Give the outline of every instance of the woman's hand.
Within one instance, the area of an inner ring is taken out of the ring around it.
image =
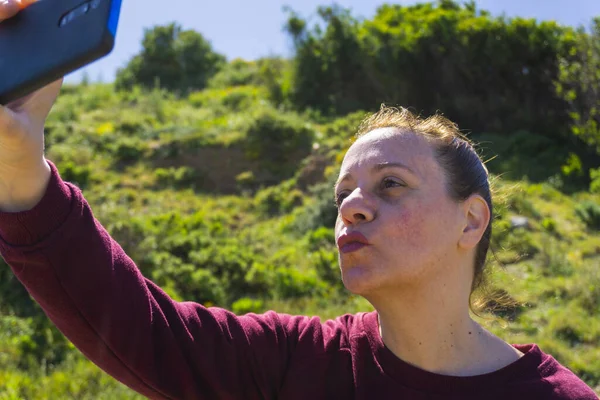
[[[44,157],[44,125],[47,117],[58,95],[62,83],[61,79],[23,98],[4,106],[0,106],[0,211],[9,212],[16,212],[31,209],[40,201],[46,190],[50,177],[50,169]],[[0,0],[0,21],[10,18],[35,1],[29,0]],[[13,68],[20,68],[17,64]]]

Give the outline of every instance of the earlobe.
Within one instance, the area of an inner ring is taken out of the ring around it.
[[[465,225],[458,245],[466,249],[470,249],[476,247],[484,233],[488,225],[490,218],[490,210],[485,200],[479,195],[473,195],[464,202],[464,209]]]

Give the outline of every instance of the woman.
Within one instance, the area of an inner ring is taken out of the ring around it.
[[[590,388],[535,345],[508,345],[478,325],[469,317],[469,297],[481,280],[490,236],[492,206],[486,169],[470,144],[461,138],[455,126],[439,115],[422,121],[405,110],[385,108],[362,123],[359,137],[345,156],[334,192],[339,209],[336,233],[342,279],[347,289],[368,299],[378,311],[344,316],[323,323],[318,319],[274,313],[238,316],[220,308],[207,308],[192,302],[177,303],[141,274],[133,262],[94,217],[79,188],[61,180],[55,165],[43,158],[43,124],[61,86],[58,82],[19,102],[0,109],[0,217],[0,252],[15,274],[56,325],[87,357],[121,382],[152,399],[387,399],[597,399]],[[11,7],[0,8],[0,19],[7,18]]]

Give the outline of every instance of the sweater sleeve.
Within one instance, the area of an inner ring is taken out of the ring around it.
[[[0,213],[0,252],[17,277],[55,325],[87,357],[112,376],[147,397],[161,399],[274,398],[284,378],[285,371],[304,326],[315,324],[306,317],[295,317],[269,312],[263,315],[249,314],[241,318],[221,308],[207,308],[193,302],[176,302],[158,287],[143,276],[134,263],[94,217],[79,188],[61,180],[56,167],[50,162],[52,177],[45,196],[33,210],[17,213]]]

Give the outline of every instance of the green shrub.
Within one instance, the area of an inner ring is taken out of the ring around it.
[[[247,61],[240,59],[235,59],[223,67],[209,82],[208,86],[211,88],[221,89],[226,88],[228,89],[243,86],[259,86],[266,89],[265,98],[269,98],[271,102],[277,105],[282,103],[284,99],[283,88],[283,81],[285,72],[290,68],[290,61],[275,57],[270,57],[261,59],[254,61]]]
[[[461,126],[476,131],[512,132],[518,129],[535,129],[541,132],[559,132],[565,127],[564,102],[559,100],[553,83],[558,77],[558,55],[566,53],[566,44],[572,41],[568,29],[551,22],[539,22],[532,19],[493,17],[473,3],[447,0],[409,5],[390,4],[379,7],[373,19],[359,20],[351,16],[350,11],[339,6],[319,7],[316,13],[321,20],[313,25],[290,10],[286,29],[293,41],[296,51],[291,98],[297,109],[315,108],[326,114],[343,115],[356,110],[370,110],[382,103],[410,106],[427,114],[442,110]],[[481,82],[485,82],[485,89],[473,91]]]
[[[544,200],[551,202],[560,202],[565,199],[565,195],[563,194],[554,187],[545,182],[541,183],[533,184],[527,186],[526,192],[529,197],[538,197]]]
[[[503,246],[505,242],[510,234],[511,230],[511,226],[510,221],[504,219],[496,218],[492,223],[492,238],[491,242],[493,246]]]
[[[237,111],[244,108],[248,107],[253,99],[250,94],[240,91],[231,91],[223,97],[222,101],[223,105],[234,111]]]
[[[231,311],[238,315],[250,313],[255,313],[257,314],[262,312],[264,308],[264,302],[261,300],[244,297],[244,298],[239,299],[233,303],[231,307]]]
[[[590,178],[591,180],[589,189],[591,193],[596,193],[600,194],[600,168],[596,168],[598,169],[590,169]]]
[[[233,60],[222,67],[222,69],[212,77],[208,83],[208,86],[212,88],[227,88],[237,86],[242,86],[252,84],[256,82],[258,77],[258,67],[256,62],[249,62],[239,58]]]
[[[571,346],[586,344],[595,345],[600,339],[600,324],[595,320],[590,321],[588,313],[579,307],[574,302],[569,302],[556,309],[550,311],[548,317],[548,327],[555,337],[567,343]]]
[[[304,273],[293,267],[282,266],[275,269],[274,282],[274,291],[276,296],[283,299],[296,298],[307,296],[313,296],[318,294],[322,288],[318,283],[316,277],[312,274]]]
[[[592,201],[585,201],[576,206],[575,211],[576,215],[584,222],[589,229],[600,230],[600,205]]]
[[[188,267],[179,271],[174,279],[176,285],[183,298],[189,299],[207,305],[216,304],[214,305],[226,306],[230,296],[223,284],[222,280],[211,270],[197,267],[193,265],[189,265]]]
[[[321,183],[314,186],[309,189],[312,201],[306,203],[301,212],[297,214],[291,228],[303,234],[317,229],[321,227],[325,227],[330,228],[334,226],[337,218],[338,212],[333,199],[333,182],[334,175],[327,182]]]
[[[209,108],[218,115],[226,115],[232,112],[244,111],[267,99],[268,94],[265,88],[256,86],[239,86],[216,89],[209,89],[199,92],[192,93],[188,97],[188,102],[195,107]]]
[[[246,171],[239,174],[235,177],[239,190],[242,191],[253,190],[256,185],[256,177],[252,171]]]
[[[92,171],[90,165],[79,165],[72,161],[67,161],[57,165],[60,172],[62,178],[66,181],[72,182],[80,187],[80,188],[85,189],[89,182]]]
[[[333,227],[321,227],[313,231],[309,232],[307,235],[308,246],[311,251],[316,251],[323,248],[333,248],[335,245],[335,233]]]
[[[143,140],[136,137],[122,137],[117,141],[110,146],[110,149],[116,160],[123,162],[133,162],[137,161],[141,159],[145,153],[147,149],[147,142],[143,141]]]
[[[115,85],[118,90],[129,90],[136,85],[151,89],[158,86],[183,95],[191,90],[203,89],[211,77],[215,75],[225,62],[225,57],[215,52],[209,42],[199,33],[192,30],[183,30],[178,24],[172,23],[165,26],[156,26],[145,31],[142,43],[142,51],[131,59],[125,67],[118,70]]]
[[[297,167],[300,160],[310,153],[314,137],[314,132],[306,122],[291,114],[282,114],[272,109],[263,109],[256,114],[249,123],[247,129],[247,137],[244,144],[247,156],[251,159],[259,161],[261,166],[276,176],[283,178],[291,176]]]
[[[520,215],[529,217],[537,219],[541,218],[541,215],[529,198],[524,192],[518,192],[511,196],[508,202],[509,208]]]
[[[324,282],[328,284],[331,287],[339,290],[343,290],[344,286],[341,278],[341,274],[338,262],[338,256],[337,251],[329,249],[320,249],[310,254],[315,269],[318,277]]]
[[[53,399],[104,400],[140,400],[144,398],[110,376],[93,364],[82,355],[76,352],[72,352],[65,363],[53,371],[46,371],[40,366],[27,370],[20,370],[0,371],[0,400],[36,399],[46,400]]]
[[[338,256],[335,244],[335,233],[333,227],[321,227],[316,230],[310,232],[306,235],[308,247],[311,252],[309,257],[316,272],[318,277],[329,286],[341,291],[344,287],[340,275],[340,271],[338,261]]]
[[[542,268],[542,273],[547,276],[569,276],[573,274],[574,270],[573,266],[566,256],[567,252],[560,243],[554,239],[546,239],[541,242],[543,243],[539,251],[539,256]]]
[[[190,167],[183,166],[178,168],[172,167],[167,169],[163,168],[159,168],[155,170],[155,176],[158,184],[161,186],[173,187],[177,188],[186,187],[195,182],[198,177],[198,174],[196,170]]]
[[[504,242],[504,246],[509,250],[515,252],[518,258],[523,260],[531,258],[539,252],[538,246],[532,234],[523,228],[518,228],[511,231],[507,236]]]
[[[586,310],[593,318],[600,314],[600,262],[597,258],[596,260],[589,260],[578,270],[578,274],[572,291],[582,309]]]
[[[264,189],[257,193],[254,200],[254,204],[257,210],[263,214],[269,216],[273,216],[289,212],[294,208],[302,205],[304,198],[303,192],[293,187],[295,181],[287,181],[282,184]]]
[[[193,92],[189,94],[188,99],[187,98],[188,103],[195,107],[199,108],[205,106],[207,103],[207,97],[205,93],[205,91],[196,91],[198,92]]]
[[[242,245],[238,239],[230,239],[214,240],[210,246],[196,249],[189,253],[189,259],[194,268],[206,269],[219,281],[218,285],[226,295],[227,304],[242,297],[263,295],[268,292],[270,284],[268,275],[253,270],[256,265],[260,268],[257,255],[252,248]],[[248,280],[247,276],[252,276],[253,280]]]
[[[24,331],[23,335],[18,337],[18,341],[14,343],[18,348],[19,357],[18,366],[21,369],[34,369],[40,365],[44,365],[47,371],[51,371],[60,365],[64,361],[72,346],[66,338],[44,314],[27,319],[27,322],[30,326],[30,331]]]
[[[216,304],[222,306],[226,305],[227,297],[221,281],[216,277],[212,271],[189,263],[174,255],[163,251],[152,253],[145,258],[145,262],[140,267],[145,275],[149,276],[151,280],[161,287],[170,287],[176,291],[176,297],[180,297],[186,300],[195,301],[201,304]]]
[[[557,225],[556,221],[552,218],[548,217],[549,218],[544,218],[542,221],[542,227],[547,231],[551,233],[555,233],[557,229]]]

